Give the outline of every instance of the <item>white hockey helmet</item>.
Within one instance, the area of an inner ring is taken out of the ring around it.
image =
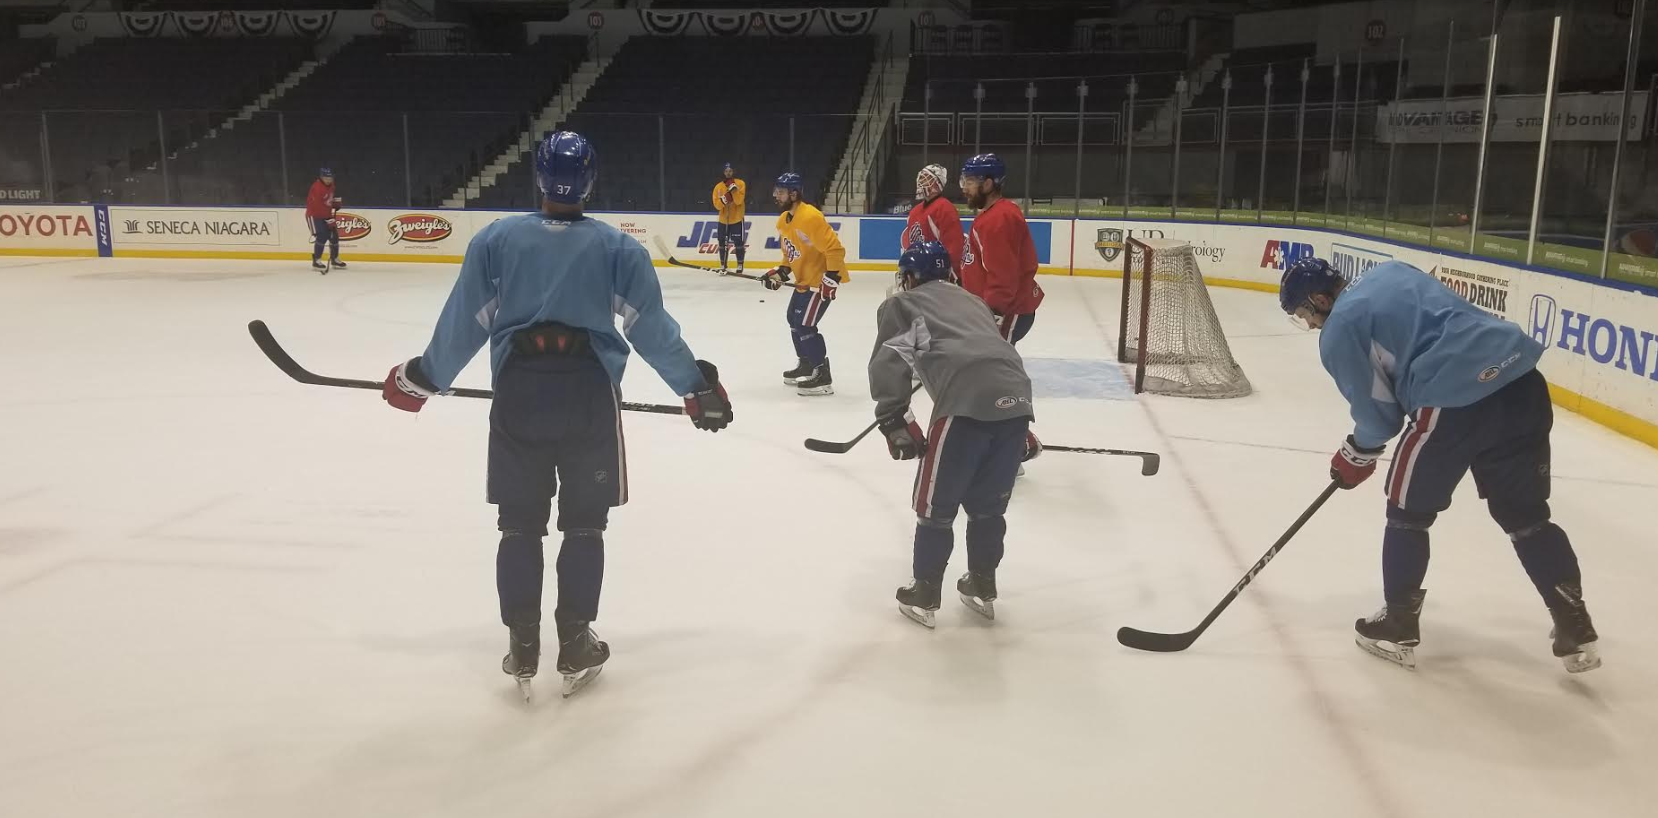
[[[916,180],[916,198],[924,200],[929,200],[943,193],[947,183],[947,171],[943,166],[936,164],[930,164],[919,171]]]

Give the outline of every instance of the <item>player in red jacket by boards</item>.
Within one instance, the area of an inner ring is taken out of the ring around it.
[[[900,240],[900,254],[916,243],[938,240],[947,250],[951,264],[950,281],[959,284],[964,244],[965,240],[958,213],[953,203],[943,196],[947,181],[947,171],[941,165],[931,164],[922,169],[916,177],[916,203],[909,212],[908,219]]]
[[[335,215],[342,202],[334,186],[334,179],[331,169],[324,167],[319,170],[319,176],[313,183],[307,195],[305,214],[314,237],[312,267],[326,276],[330,266],[343,269],[347,266],[339,257],[339,240],[335,222]],[[320,259],[325,242],[330,247],[330,265],[325,265]]]
[[[967,244],[960,262],[962,287],[982,299],[991,308],[1003,337],[1015,344],[1026,335],[1034,323],[1036,311],[1045,295],[1035,280],[1038,264],[1035,245],[1023,213],[1013,201],[1004,198],[1002,189],[1006,171],[1004,163],[994,154],[979,154],[967,160],[961,169],[960,184],[969,206],[978,211],[967,237]]]

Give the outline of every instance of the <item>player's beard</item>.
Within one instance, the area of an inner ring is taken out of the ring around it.
[[[988,197],[987,191],[982,185],[975,193],[971,194],[966,197],[968,206],[972,209],[977,210],[981,210],[986,206]]]

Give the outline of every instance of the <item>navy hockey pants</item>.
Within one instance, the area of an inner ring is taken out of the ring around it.
[[[966,541],[970,571],[994,576],[1003,554],[1006,523],[1004,518],[1019,467],[1024,458],[1030,417],[985,422],[962,416],[948,416],[935,420],[928,433],[927,452],[918,468],[912,502],[917,515],[913,576],[920,581],[941,582],[953,545],[953,523],[959,508],[969,515]]]
[[[823,363],[827,355],[826,344],[818,329],[818,323],[831,304],[815,291],[797,289],[790,299],[787,316],[797,357],[805,359],[808,365],[815,367]]]
[[[603,536],[610,509],[627,501],[627,468],[618,392],[602,365],[592,356],[522,356],[514,352],[497,378],[491,411],[487,479],[488,501],[498,506],[501,540],[497,558],[497,584],[504,624],[540,622],[543,564],[542,541],[552,514],[552,497],[558,498],[557,529],[564,534],[558,561],[558,605],[554,618],[561,622],[584,622],[596,620],[603,575]]]
[[[308,217],[314,238],[313,263],[321,258],[322,251],[325,245],[329,247],[331,260],[337,261],[339,257],[339,243],[338,232],[335,226],[331,225],[329,219],[318,217]]]
[[[1384,585],[1389,604],[1405,604],[1424,579],[1429,556],[1428,531],[1438,513],[1449,508],[1455,488],[1470,471],[1492,518],[1508,533],[1518,556],[1545,602],[1556,603],[1555,585],[1581,580],[1576,557],[1565,532],[1549,520],[1552,410],[1546,379],[1535,369],[1474,404],[1455,408],[1425,407],[1411,414],[1387,476],[1388,528],[1384,535]]]

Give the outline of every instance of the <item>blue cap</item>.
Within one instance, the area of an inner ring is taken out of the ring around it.
[[[982,153],[969,158],[963,165],[960,173],[960,177],[978,177],[1000,182],[1006,177],[1006,167],[1003,161],[994,153]]]
[[[590,194],[597,175],[596,152],[586,138],[575,132],[561,131],[546,136],[536,147],[534,166],[538,188],[547,199],[563,204],[578,204]]]
[[[935,241],[920,241],[910,244],[901,256],[898,263],[899,275],[908,274],[914,277],[918,283],[939,280],[948,280],[952,272],[951,260],[947,249],[939,242]]]
[[[333,173],[330,167],[321,167],[318,173],[319,177],[331,177]]]
[[[1340,291],[1346,283],[1342,276],[1323,259],[1312,257],[1304,257],[1291,263],[1283,273],[1280,286],[1280,306],[1286,314],[1294,315],[1298,309],[1309,304],[1311,296],[1315,294],[1330,295]]]
[[[775,186],[789,190],[797,191],[801,191],[803,187],[802,179],[799,173],[792,172],[786,172],[777,177]]]
[[[722,170],[731,170],[734,168],[730,162],[726,162],[723,166]]]

